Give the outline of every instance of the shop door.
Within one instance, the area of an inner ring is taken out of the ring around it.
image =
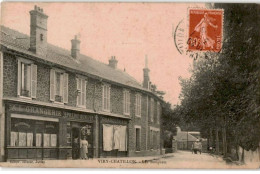
[[[72,158],[75,159],[79,159],[80,157],[80,129],[78,128],[72,128]]]

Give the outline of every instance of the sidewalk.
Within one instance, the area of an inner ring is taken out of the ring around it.
[[[150,156],[136,157],[116,157],[114,158],[121,159],[136,160],[144,160],[148,161],[157,160],[164,158],[174,157],[174,153],[166,153],[168,154],[154,156]]]

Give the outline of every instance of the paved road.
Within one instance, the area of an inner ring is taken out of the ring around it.
[[[179,151],[177,152],[162,158],[158,161],[166,161],[167,165],[173,166],[171,167],[174,168],[230,168],[235,167],[231,165],[226,163],[221,157],[216,157],[206,153],[198,154],[192,154],[191,152],[185,151]]]

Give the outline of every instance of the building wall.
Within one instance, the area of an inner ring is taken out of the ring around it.
[[[37,92],[36,96],[38,101],[49,102],[50,102],[50,67],[43,64],[37,64]]]
[[[10,54],[4,53],[3,62],[4,62],[3,67],[3,96],[6,97],[6,96],[11,97],[17,97],[17,72],[18,74],[17,62],[15,56],[14,56]]]
[[[149,129],[152,127],[160,128],[160,124],[157,123],[157,101],[154,97],[154,120],[155,121],[151,122],[150,115],[151,96],[148,96],[148,94],[137,91],[135,89],[122,87],[114,84],[111,84],[110,98],[111,104],[110,103],[112,113],[120,115],[123,115],[123,90],[127,88],[130,92],[130,120],[128,121],[129,147],[129,156],[135,155],[141,155],[145,153],[136,153],[135,126],[141,126],[141,144],[140,148],[141,152],[145,152],[146,154],[155,153],[150,151],[150,133]],[[5,53],[4,55],[3,76],[4,80],[3,87],[3,97],[17,97],[17,72],[18,70],[16,57],[13,55]],[[36,99],[32,99],[34,100],[49,103],[51,103],[50,98],[50,72],[51,66],[36,62],[34,62],[37,66],[37,90]],[[99,80],[88,77],[87,79],[86,92],[86,108],[95,111],[102,111],[102,86],[104,82],[102,82]],[[68,85],[68,103],[65,105],[76,107],[77,98],[77,94],[76,79],[77,74],[70,72],[65,71],[69,74]],[[142,95],[141,112],[141,117],[135,117],[135,96],[137,92]],[[149,106],[147,111],[147,101]]]

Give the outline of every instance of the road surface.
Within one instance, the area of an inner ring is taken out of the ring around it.
[[[160,159],[158,160],[161,161],[165,161],[166,163],[174,168],[218,168],[233,168],[234,166],[230,164],[228,164],[220,157],[213,156],[207,153],[197,154],[192,154],[191,151],[179,151],[177,152],[167,156]]]

